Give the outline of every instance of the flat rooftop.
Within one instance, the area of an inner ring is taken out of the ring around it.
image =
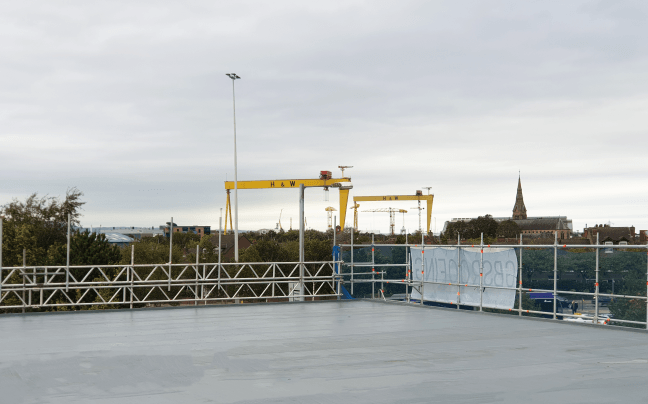
[[[648,392],[648,334],[610,327],[524,319],[509,316],[369,301],[333,301],[304,303],[204,306],[179,308],[12,315],[0,315],[0,402],[15,403],[289,403],[418,403],[437,402],[458,403],[581,402],[586,403],[645,402]]]

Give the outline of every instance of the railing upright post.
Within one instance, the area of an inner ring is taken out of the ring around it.
[[[375,297],[374,295],[375,293],[375,264],[374,257],[375,259],[374,252],[374,247],[375,249],[374,242],[374,235],[372,232],[372,242],[371,246],[372,262],[372,299],[376,298]]]
[[[207,305],[207,297],[204,293],[204,285],[206,281],[206,265],[207,264],[203,263],[202,268],[203,269],[202,273],[202,277],[201,294],[203,295],[204,305]]]
[[[300,292],[300,296],[299,301],[305,301],[304,274],[304,220],[304,192],[305,188],[303,182],[300,186],[300,192],[299,190],[300,197],[299,201],[300,217],[299,240],[299,270]]]
[[[599,304],[599,250],[600,252],[599,243],[599,234],[597,231],[597,235],[596,246],[597,244],[596,252],[595,285],[595,294],[594,298],[595,302],[595,312],[593,322],[594,324],[598,324]]]
[[[405,256],[406,254],[405,279],[404,277],[405,282],[405,286],[406,300],[407,303],[411,303],[410,294],[410,292],[408,284],[410,280],[410,254],[411,250],[409,246],[408,239],[408,233],[406,230]]]
[[[196,258],[195,277],[196,281],[194,293],[197,298],[198,285],[198,280],[199,274],[198,276],[199,266],[199,245],[197,245],[196,248]],[[203,297],[203,293],[204,291],[203,289],[202,282],[200,282],[201,284],[201,291],[200,298],[202,301]],[[194,305],[197,306],[197,299],[194,301]]]
[[[341,300],[341,283],[342,279],[341,274],[341,265],[338,264],[339,257],[336,257],[334,253],[333,259],[334,257],[333,269],[334,275],[334,281],[337,275],[337,283],[336,288],[337,300]],[[335,215],[333,218],[333,242],[334,252],[336,245],[337,221],[337,217]],[[341,255],[341,249],[340,252]]]
[[[520,240],[519,245],[520,243],[519,254],[519,275],[518,288],[519,314],[520,318],[523,314],[522,313],[522,266],[523,266],[522,262],[523,248],[522,249],[523,241],[523,236],[521,232],[520,235]]]
[[[22,280],[23,286],[22,295],[23,305],[22,309],[22,313],[25,313],[25,304],[26,306],[25,297],[25,283],[26,267],[26,249],[23,249],[23,263]]]
[[[172,290],[171,289],[171,281],[172,259],[172,250],[173,228],[173,217],[171,217],[171,220],[169,228],[169,265],[168,270],[169,268],[168,279],[168,291]]]
[[[354,237],[355,227],[352,227],[350,242],[351,245],[350,256],[351,263],[350,264],[351,276],[350,274],[351,290],[351,295],[355,294],[354,293]]]
[[[125,274],[126,278],[124,282],[122,284],[122,303],[126,303],[126,296],[128,287],[129,273],[129,268],[127,265],[125,268]]]
[[[425,271],[425,263],[424,252],[425,244],[420,247],[422,248],[421,253],[421,273],[420,294],[420,305],[423,306],[424,304],[424,293]]]
[[[67,244],[66,265],[66,293],[69,292],[69,286],[70,254],[70,250],[71,234],[70,236],[71,228],[71,215],[72,214],[68,213],[67,228]]]
[[[479,243],[479,249],[480,253],[479,258],[479,311],[483,311],[484,295],[484,232],[481,235],[481,240]]]
[[[134,266],[134,243],[131,247],[131,255],[130,278],[130,309],[134,308],[133,307],[134,282],[134,273],[135,275]]]
[[[221,215],[219,218],[219,232],[218,253],[218,265],[217,282],[218,282],[216,298],[218,298],[220,291],[221,285],[220,287],[221,275],[221,241],[222,233],[221,235],[222,225],[222,207],[221,210]]]
[[[554,247],[554,264],[553,295],[553,318],[554,320],[558,317],[556,316],[557,310],[557,237],[558,233],[556,232],[555,232]]]
[[[457,308],[459,311],[460,307],[460,303],[461,297],[460,293],[461,289],[460,282],[461,284],[461,252],[460,254],[461,246],[461,237],[459,232],[458,231],[457,258],[458,258],[457,263],[457,269],[458,273],[457,280]]]
[[[334,214],[333,219],[333,247],[337,246],[336,245],[337,222],[337,218]]]
[[[0,216],[0,299],[2,296],[2,291],[3,273],[2,260],[3,240],[3,232],[2,228],[3,224],[3,218],[4,217]]]

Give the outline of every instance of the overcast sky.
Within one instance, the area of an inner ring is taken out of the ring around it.
[[[528,216],[567,215],[578,229],[601,222],[648,229],[648,176],[646,160],[648,136],[648,3],[644,1],[330,1],[322,2],[258,1],[43,1],[0,2],[0,204],[35,193],[62,197],[70,186],[84,191],[83,226],[157,226],[173,218],[180,225],[216,225],[225,201],[224,180],[233,178],[232,82],[224,73],[237,72],[236,95],[239,180],[316,178],[321,169],[339,174],[338,165],[349,165],[354,186],[351,195],[411,194],[429,185],[435,195],[432,227],[439,231],[447,219],[480,215],[511,216],[520,171]],[[296,190],[239,191],[240,229],[274,228],[281,211],[283,228],[297,227],[298,195]],[[338,191],[331,190],[329,203],[316,188],[306,190],[307,226],[322,230],[326,227],[326,206],[337,206]],[[363,203],[360,209],[407,208],[405,228],[418,229],[418,215],[413,201],[393,204]],[[360,213],[359,229],[388,231],[389,216],[385,213]],[[398,214],[397,228],[403,227],[403,215]]]

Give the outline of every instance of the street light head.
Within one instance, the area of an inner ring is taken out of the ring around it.
[[[240,79],[241,77],[234,73],[226,73],[227,76],[233,80]]]

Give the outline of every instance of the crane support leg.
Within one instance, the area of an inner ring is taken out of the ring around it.
[[[433,200],[430,198],[428,198],[427,201],[427,232],[429,235],[430,231],[431,219],[432,212],[432,208]]]
[[[231,204],[230,199],[230,189],[226,190],[227,194],[226,204],[225,215],[225,219],[224,234],[227,235],[227,220],[229,214],[230,229],[233,229],[232,220]]]
[[[344,229],[347,206],[348,202],[349,190],[347,189],[340,189],[339,192],[339,201],[340,207],[339,205],[340,217],[340,224],[339,224],[341,229]]]

